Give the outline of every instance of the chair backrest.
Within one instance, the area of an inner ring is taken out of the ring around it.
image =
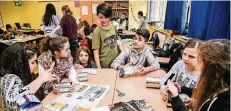
[[[31,29],[31,27],[30,23],[25,23],[24,22],[23,27],[30,27]]]
[[[158,47],[160,43],[158,33],[157,35],[157,31],[154,31],[152,34],[152,45],[154,50]]]
[[[158,36],[159,42],[159,47],[162,49],[167,38],[167,35],[163,33],[158,31],[155,31],[152,33],[152,37]],[[150,39],[151,41],[153,40],[151,39]]]
[[[17,29],[21,29],[21,27],[20,23],[15,23],[15,24],[17,28]]]

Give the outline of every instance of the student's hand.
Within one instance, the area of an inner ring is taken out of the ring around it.
[[[139,69],[139,71],[138,75],[143,75],[148,73],[149,72],[149,68],[147,67],[143,67]]]
[[[75,64],[75,67],[78,69],[83,69],[84,67],[83,66],[79,64]]]
[[[122,46],[122,44],[120,40],[117,40],[116,42],[118,46]]]
[[[170,80],[168,80],[166,88],[167,91],[171,93],[171,97],[176,97],[178,94],[178,90],[176,86],[174,86],[174,82],[173,84]]]
[[[181,92],[181,86],[176,82],[174,82],[174,84],[178,90],[178,92]]]
[[[57,81],[59,77],[57,75],[53,74],[51,74],[51,69],[50,69],[46,71],[41,74],[41,76],[39,76],[43,82],[43,83],[48,82]]]
[[[74,92],[75,90],[75,86],[76,86],[74,81],[73,81],[69,79],[69,80],[71,83],[71,87],[69,91],[70,92]]]
[[[188,109],[193,107],[193,104],[195,100],[192,98],[185,98],[184,103],[185,105]]]
[[[53,91],[52,89],[52,92],[57,95],[58,93],[59,95],[59,90],[54,86],[57,84],[53,84],[52,87]]]
[[[161,91],[162,98],[165,102],[167,99],[167,90],[165,88],[162,93]]]

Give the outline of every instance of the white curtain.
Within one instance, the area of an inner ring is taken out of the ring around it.
[[[148,22],[159,22],[164,23],[165,15],[166,8],[167,2],[168,1],[162,0],[149,0],[148,3]]]

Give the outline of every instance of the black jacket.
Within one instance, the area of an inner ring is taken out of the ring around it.
[[[217,95],[214,99],[210,100],[208,100],[202,104],[201,109],[198,111],[208,111],[206,110],[213,111],[230,111],[230,89],[226,91]],[[172,104],[171,102],[173,110],[174,111],[187,111],[187,109],[182,101],[179,96],[179,95],[173,98],[172,99]]]

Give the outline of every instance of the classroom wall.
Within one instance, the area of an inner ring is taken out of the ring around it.
[[[47,2],[29,1],[22,1],[22,6],[16,6],[14,5],[14,1],[0,1],[0,9],[2,16],[4,25],[9,24],[11,24],[13,28],[14,27],[15,27],[14,23],[17,22],[18,22],[22,25],[24,23],[30,23],[32,28],[36,29],[40,29],[40,24],[42,24],[42,23],[41,19],[45,12],[45,8],[47,3],[51,3],[56,6],[56,11],[58,15],[60,18],[62,17],[61,8],[64,5],[69,5],[69,6],[73,12],[73,15],[76,19],[79,18],[80,14],[80,8],[74,6],[74,1],[65,1],[51,2]],[[1,28],[5,30],[5,27]],[[10,12],[9,10],[10,8]]]
[[[132,1],[129,1],[129,29],[132,28],[136,28],[136,29],[138,28],[138,24],[133,17],[131,8],[130,3],[132,6],[134,17],[135,17],[137,21],[139,21],[138,16],[138,11],[143,11],[144,16],[148,17],[147,16],[148,2],[148,0],[136,0],[138,1],[134,0],[130,0]]]

